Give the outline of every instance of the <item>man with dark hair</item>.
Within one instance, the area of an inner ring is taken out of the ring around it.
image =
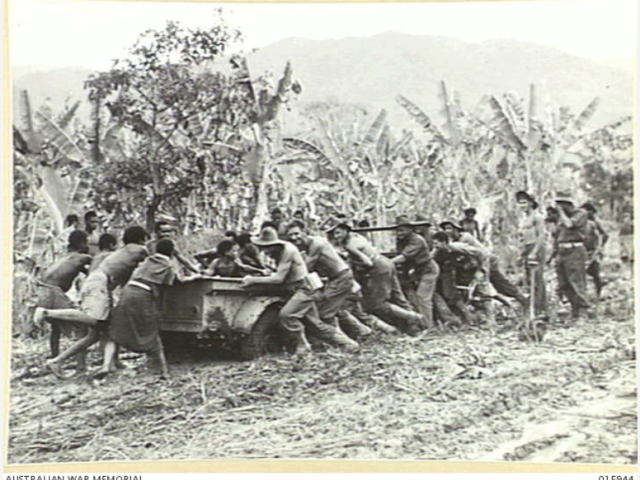
[[[89,254],[96,255],[99,251],[99,231],[100,221],[98,215],[95,211],[89,211],[84,215],[85,231],[88,237],[88,242]]]
[[[74,214],[69,214],[65,219],[62,231],[59,233],[55,239],[55,243],[54,248],[56,254],[64,255],[67,250],[69,236],[73,231],[81,229],[79,227],[80,222],[78,215]]]
[[[94,256],[90,267],[89,272],[90,273],[98,268],[98,267],[109,255],[115,251],[117,244],[117,240],[114,236],[109,233],[105,233],[100,236],[99,241],[99,246],[100,252]]]
[[[80,309],[41,309],[36,312],[39,318],[52,318],[64,321],[80,323],[91,327],[87,335],[64,352],[47,362],[45,366],[58,377],[63,378],[61,368],[64,361],[81,352],[85,351],[99,340],[106,327],[112,308],[112,293],[116,288],[125,284],[138,263],[148,256],[148,252],[144,245],[148,237],[146,231],[141,226],[133,226],[126,229],[123,236],[124,247],[112,253],[86,278],[81,290]],[[107,367],[112,369],[112,364]]]
[[[362,287],[363,295],[362,303],[365,311],[409,334],[417,334],[421,329],[422,319],[420,315],[412,310],[410,305],[402,291],[397,276],[394,265],[390,260],[380,254],[370,242],[362,236],[351,231],[351,226],[343,221],[331,226],[328,230],[336,244],[342,247],[349,256],[356,279]]]
[[[287,226],[285,220],[284,215],[281,209],[276,207],[271,210],[271,217],[270,221],[272,222],[275,227],[278,234],[279,238],[283,239],[286,238],[287,230]]]
[[[88,254],[87,235],[84,231],[74,230],[68,237],[68,253],[44,271],[42,275],[36,282],[37,288],[36,292],[37,298],[34,322],[38,323],[43,319],[42,311],[48,309],[68,309],[73,308],[73,303],[66,294],[79,274],[87,272],[92,259]],[[59,352],[60,338],[61,334],[69,336],[77,329],[76,325],[58,321],[54,319],[47,319],[51,324],[50,347],[52,357],[58,356]],[[84,357],[78,359],[78,371],[85,370]]]
[[[601,261],[604,248],[609,238],[609,236],[599,221],[596,216],[597,210],[591,202],[586,202],[581,207],[588,214],[588,221],[587,234],[585,238],[585,246],[587,250],[587,268],[586,273],[593,278],[595,286],[597,299],[600,299],[601,292],[603,287],[603,282],[600,275],[601,269]]]
[[[265,269],[257,268],[243,263],[238,257],[239,248],[238,244],[230,240],[222,240],[217,247],[217,257],[210,266],[207,274],[212,276],[233,277],[241,277],[250,274],[261,275],[265,273]]]
[[[324,238],[317,236],[309,236],[304,223],[294,219],[287,227],[287,234],[289,241],[305,254],[305,260],[308,271],[316,273],[327,280],[321,292],[321,296],[316,302],[320,318],[324,321],[335,326],[339,325],[338,315],[343,308],[354,287],[353,273],[347,264],[338,254],[330,243]]]
[[[156,238],[148,242],[146,246],[150,254],[155,253],[156,245],[159,240],[166,239],[173,239],[174,229],[167,221],[158,221],[155,225],[155,236]],[[191,261],[179,251],[176,246],[172,257],[189,271],[195,273],[199,272],[197,265]]]
[[[357,349],[358,344],[349,338],[340,331],[320,319],[314,297],[317,292],[318,286],[313,283],[309,277],[309,272],[301,253],[293,244],[278,238],[277,231],[270,227],[262,229],[259,236],[252,238],[252,242],[277,262],[277,269],[275,273],[264,277],[254,276],[247,276],[243,278],[242,287],[264,284],[269,285],[286,285],[290,290],[292,294],[280,311],[279,317],[283,327],[294,336],[296,343],[296,355],[308,353],[312,350],[305,333],[307,331],[320,339],[352,350]]]
[[[433,297],[439,272],[439,267],[432,257],[424,238],[414,232],[411,224],[406,216],[399,216],[396,221],[396,234],[398,253],[391,261],[396,265],[402,265],[408,269],[410,282],[408,293],[409,298],[421,315],[423,328],[433,328],[435,325],[433,317]]]
[[[147,353],[153,360],[158,373],[164,377],[168,374],[168,369],[162,342],[160,338],[159,323],[160,319],[159,306],[162,302],[163,286],[170,286],[177,282],[181,283],[197,279],[199,275],[183,278],[179,274],[170,258],[174,251],[174,243],[168,239],[160,239],[156,245],[156,253],[143,260],[132,274],[130,279],[123,289],[119,304],[114,308],[109,334],[111,341],[105,348],[105,358],[102,369],[96,374],[96,378],[102,378],[110,373],[109,365],[115,360],[116,344],[135,352]]]
[[[499,266],[498,257],[490,252],[480,241],[467,232],[463,231],[462,227],[451,221],[445,221],[440,224],[440,228],[448,235],[453,242],[460,242],[483,251],[484,255],[489,259],[489,280],[499,294],[509,297],[514,298],[523,308],[527,308],[528,303],[526,298],[522,295],[518,288],[506,277]]]
[[[266,272],[267,268],[263,261],[257,248],[251,241],[251,234],[244,232],[237,236],[236,240],[239,247],[238,256],[239,261],[245,265],[252,267],[260,271]]]
[[[471,235],[480,241],[483,241],[479,222],[476,220],[477,210],[472,207],[463,210],[464,218],[460,221],[460,225],[463,230]]]
[[[556,236],[556,243],[557,255],[556,268],[559,289],[570,302],[572,310],[572,317],[577,320],[582,314],[588,312],[590,307],[586,293],[586,271],[587,253],[584,242],[587,235],[588,223],[588,214],[583,210],[576,208],[571,197],[568,193],[559,193],[556,198],[558,217],[558,224]]]
[[[530,194],[524,191],[517,191],[515,197],[519,208],[522,214],[519,226],[521,245],[521,260],[525,276],[525,280],[531,290],[531,295],[535,314],[545,316],[547,308],[546,293],[546,285],[544,275],[544,268],[546,260],[546,232],[544,218],[538,212],[538,203]]]
[[[494,293],[489,282],[489,260],[486,255],[486,251],[461,242],[453,242],[448,234],[444,232],[437,232],[433,237],[435,253],[434,257],[441,269],[438,284],[438,290],[451,312],[461,317],[467,323],[473,323],[473,318],[465,305],[458,286],[463,286],[470,289],[469,294],[476,293],[486,299],[480,302],[481,310],[490,324],[494,324],[494,315],[492,301],[487,297],[492,297]]]

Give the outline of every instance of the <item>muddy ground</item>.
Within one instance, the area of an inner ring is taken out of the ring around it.
[[[610,284],[594,318],[573,324],[555,318],[542,344],[519,341],[512,324],[505,320],[497,330],[470,328],[457,332],[428,332],[419,337],[378,336],[367,341],[357,355],[329,350],[301,360],[275,356],[245,363],[203,348],[171,355],[171,377],[161,382],[145,370],[145,356],[124,354],[126,369],[102,381],[78,378],[61,381],[34,368],[46,357],[46,339],[13,339],[9,463],[238,458],[406,459],[445,460],[561,462],[637,464],[637,422],[635,336],[630,282],[618,281]]]

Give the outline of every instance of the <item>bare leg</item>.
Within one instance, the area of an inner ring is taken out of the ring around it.
[[[103,356],[103,361],[101,369],[95,374],[95,378],[103,378],[109,374],[112,370],[111,367],[114,363],[117,352],[117,345],[112,340],[107,340],[104,345]]]
[[[97,319],[86,314],[79,310],[73,309],[40,309],[40,312],[36,313],[36,318],[40,315],[50,318],[59,320],[70,321],[91,326],[95,326],[98,321]]]
[[[51,358],[54,358],[60,354],[60,341],[61,333],[60,328],[56,321],[52,322],[51,323],[50,348],[51,354]]]
[[[77,354],[86,351],[91,346],[98,342],[100,336],[98,330],[91,328],[87,335],[75,343],[61,354],[45,363],[46,367],[50,369],[56,376],[61,376],[61,367],[63,362]]]

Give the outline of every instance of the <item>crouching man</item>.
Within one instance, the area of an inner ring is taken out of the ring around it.
[[[276,230],[271,227],[266,227],[261,230],[259,237],[252,237],[252,243],[264,251],[266,255],[274,259],[277,265],[276,272],[267,276],[244,276],[241,286],[246,287],[263,284],[272,285],[286,285],[292,295],[281,309],[279,317],[283,328],[292,334],[296,342],[296,355],[303,355],[311,352],[311,348],[306,335],[307,332],[329,343],[345,347],[352,350],[358,345],[337,329],[321,320],[318,311],[314,298],[318,290],[309,280],[309,273],[301,253],[293,244],[279,239]]]

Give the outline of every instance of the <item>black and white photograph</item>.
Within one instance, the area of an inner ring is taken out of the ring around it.
[[[638,4],[637,0],[582,0],[374,3],[243,3],[64,0],[8,0],[9,78],[12,175],[12,228],[11,316],[4,319],[9,393],[6,466],[176,461],[188,471],[190,462],[213,460],[417,461],[427,469],[432,462],[637,466],[638,444],[634,238],[634,145]]]

